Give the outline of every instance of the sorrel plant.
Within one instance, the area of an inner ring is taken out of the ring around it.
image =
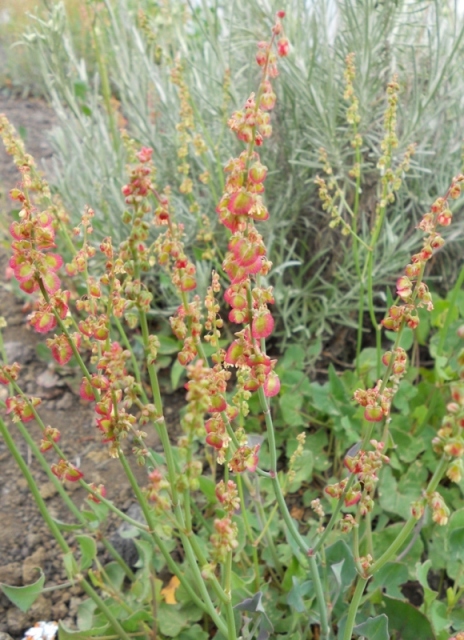
[[[127,208],[123,216],[127,238],[115,248],[110,235],[95,247],[92,243],[92,208],[87,208],[78,227],[70,228],[67,214],[51,193],[5,116],[0,118],[0,134],[22,173],[22,184],[9,194],[20,206],[19,218],[10,225],[13,255],[8,266],[23,293],[35,300],[29,323],[39,333],[57,332],[46,342],[58,367],[72,362],[82,370],[80,397],[95,406],[96,425],[110,456],[119,460],[145,521],[136,520],[116,507],[109,487],[93,484],[60,448],[60,430],[41,421],[40,398],[23,393],[18,363],[7,363],[3,345],[0,382],[10,387],[5,409],[76,521],[65,526],[52,518],[3,418],[0,432],[26,479],[42,515],[62,551],[69,580],[79,584],[92,601],[90,623],[74,637],[141,638],[264,638],[271,637],[277,609],[278,637],[350,638],[354,635],[387,639],[389,619],[363,600],[367,584],[401,553],[427,512],[437,525],[446,525],[451,514],[437,488],[443,476],[458,483],[462,475],[464,392],[459,380],[450,385],[452,399],[432,446],[439,458],[426,485],[410,506],[410,516],[382,553],[375,553],[372,536],[378,481],[392,445],[390,430],[392,402],[408,371],[408,356],[401,343],[405,328],[417,329],[422,311],[433,309],[432,296],[424,280],[425,268],[444,242],[438,230],[452,223],[451,201],[459,197],[464,176],[459,173],[419,223],[424,242],[396,283],[397,298],[380,324],[397,335],[392,348],[381,355],[378,336],[378,380],[353,390],[363,418],[359,443],[341,457],[347,476],[327,485],[311,506],[318,519],[316,530],[303,531],[291,514],[285,498],[305,450],[305,431],[299,435],[285,474],[280,471],[271,401],[282,390],[276,362],[266,351],[266,339],[273,335],[272,292],[265,280],[271,266],[259,227],[270,216],[263,197],[267,168],[261,163],[258,150],[272,134],[271,113],[277,99],[273,89],[279,58],[288,56],[290,46],[283,29],[284,11],[278,11],[269,41],[259,43],[256,61],[261,71],[258,89],[229,120],[229,127],[244,145],[243,153],[227,162],[224,192],[216,208],[220,222],[231,232],[221,274],[213,272],[204,300],[197,293],[196,268],[184,248],[184,226],[175,220],[170,187],[158,187],[150,147],[138,149],[126,134],[129,180],[121,189]],[[186,410],[182,417],[183,434],[175,443],[164,415],[157,364],[160,343],[148,320],[152,296],[143,279],[156,262],[164,268],[177,292],[180,304],[170,321],[173,334],[183,344],[177,356],[186,373]],[[384,214],[400,177],[389,167],[393,145],[396,83],[388,85],[387,135],[384,147],[385,181],[365,264],[361,266],[356,226],[344,223],[322,178],[318,181],[324,203],[352,237],[357,268],[366,286],[372,320],[378,326],[372,303],[372,258]],[[130,567],[99,528],[109,510],[133,527],[141,560],[137,568]],[[257,396],[266,428],[267,453],[261,461],[261,446],[246,433],[250,404]],[[171,619],[172,594],[163,601],[156,566],[168,573],[178,586],[177,625]],[[26,593],[3,586],[4,592],[23,607],[43,590],[44,575]],[[67,493],[65,482],[76,482],[89,493],[85,510],[78,509]],[[347,98],[351,100],[351,123],[356,124],[356,103],[349,89],[355,62],[347,60]],[[236,328],[233,341],[225,345],[222,297],[229,307],[228,324]],[[95,539],[101,540],[114,561],[104,568],[97,557]],[[147,430],[154,429],[162,445],[162,455],[146,446]],[[77,531],[78,557],[74,554],[62,530],[71,527]],[[35,419],[43,436],[38,445],[23,425]],[[145,486],[140,486],[133,471],[133,462],[147,469]],[[143,345],[143,360],[137,359],[131,342],[137,334]],[[73,256],[66,264],[58,249],[61,245]],[[151,225],[159,230],[155,242],[148,242]],[[78,297],[74,283],[86,286],[85,294]],[[73,637],[73,633],[60,625],[61,638]],[[197,442],[206,443],[203,457],[198,455]],[[184,561],[174,559],[172,540]],[[464,363],[460,356],[456,378],[462,374]],[[210,463],[212,474],[204,469],[204,457]]]

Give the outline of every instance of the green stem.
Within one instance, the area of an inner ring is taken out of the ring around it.
[[[227,557],[224,569],[224,590],[227,597],[226,608],[226,613],[228,632],[228,640],[236,640],[236,632],[234,614],[232,605],[231,590],[232,562],[232,551],[228,551]]]
[[[280,512],[289,532],[305,556],[309,557],[309,563],[311,575],[315,589],[320,618],[321,630],[321,638],[324,640],[329,637],[328,617],[326,604],[321,581],[314,553],[310,549],[308,545],[299,532],[288,510],[280,484],[277,473],[277,454],[274,427],[268,402],[262,387],[259,387],[258,394],[265,419],[271,462],[270,466],[271,480],[277,502],[279,506]]]
[[[189,565],[194,575],[196,587],[202,595],[203,600],[200,599],[192,588],[187,580],[171,557],[169,552],[155,531],[155,523],[145,498],[131,469],[121,450],[120,452],[120,460],[129,481],[146,520],[150,528],[150,533],[156,545],[160,550],[173,574],[177,576],[182,585],[196,604],[210,616],[220,631],[227,636],[227,627],[217,613],[208,592],[191,547],[188,538],[185,534],[180,533],[181,538]]]
[[[355,591],[352,598],[348,612],[343,638],[343,640],[351,640],[352,636],[353,629],[355,625],[355,620],[358,609],[360,605],[361,599],[364,592],[365,587],[369,579],[358,576],[358,579]]]
[[[244,491],[242,478],[240,474],[237,474],[236,478],[241,508],[241,513],[247,537],[252,547],[252,553],[254,572],[254,585],[256,593],[260,590],[259,573],[259,562],[257,549],[253,534],[248,517],[247,504],[246,506]]]
[[[140,370],[132,348],[126,333],[119,319],[113,315],[112,318],[115,325],[121,337],[123,343],[126,348],[130,353],[131,360],[134,373],[136,380],[140,387],[140,392],[144,401],[144,402],[148,403],[148,399],[142,385],[142,379]]]

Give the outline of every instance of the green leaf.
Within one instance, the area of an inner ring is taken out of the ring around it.
[[[449,628],[451,623],[449,617],[447,606],[444,602],[434,601],[431,605],[428,616],[436,633],[438,634],[444,630]],[[448,639],[448,635],[445,637]]]
[[[158,337],[160,344],[159,348],[158,353],[162,355],[168,355],[177,354],[181,347],[181,343],[176,339],[169,336],[161,335],[159,333]]]
[[[290,345],[285,351],[283,357],[279,361],[279,367],[281,367],[285,370],[297,369],[302,370],[304,362],[305,355],[304,350],[297,345]]]
[[[424,484],[427,477],[427,470],[419,461],[410,466],[406,474],[402,476],[399,482],[397,482],[390,467],[384,467],[380,475],[379,490],[379,501],[382,509],[395,514],[406,520],[410,517],[410,504],[421,496]]]
[[[216,486],[214,481],[210,478],[203,475],[199,477],[199,486],[200,490],[207,499],[209,504],[215,503],[217,499],[216,498],[215,490]]]
[[[84,527],[83,526],[82,524],[71,524],[63,522],[57,519],[53,519],[53,521],[58,527],[61,531],[65,531],[67,532],[80,530]]]
[[[171,381],[172,389],[175,390],[179,388],[181,379],[185,374],[186,370],[184,366],[181,365],[179,361],[176,358],[171,368]]]
[[[48,363],[52,361],[53,360],[50,349],[43,343],[38,343],[35,348],[38,359],[44,362]]]
[[[427,578],[428,573],[432,565],[432,561],[429,559],[422,564],[416,562],[416,576],[424,591],[424,602],[427,608],[437,597],[438,593],[432,590],[429,586]]]
[[[384,607],[384,611],[388,619],[389,625],[389,633],[396,632],[399,637],[403,640],[431,640],[435,640],[434,633],[430,623],[424,615],[409,603],[385,596],[382,603]]]
[[[351,584],[356,574],[356,570],[352,552],[350,548],[344,540],[340,539],[326,549],[325,561],[328,566],[336,566],[343,562],[339,572],[339,581],[342,588],[346,587]]]
[[[339,415],[340,412],[335,404],[332,396],[330,392],[330,388],[328,383],[321,385],[316,382],[310,384],[312,397],[311,404],[316,410],[326,415]]]
[[[168,637],[177,638],[184,627],[187,626],[187,619],[182,616],[180,608],[178,605],[168,605],[162,601],[158,606],[158,624],[160,632]]]
[[[82,81],[77,81],[75,82],[74,83],[74,92],[76,97],[85,100],[87,94],[88,88],[88,84]]]
[[[375,531],[372,536],[374,548],[375,557],[379,557],[387,550],[403,529],[403,525],[400,521],[396,523],[386,527],[380,531]],[[415,578],[414,563],[419,561],[424,548],[423,542],[419,536],[408,553],[408,561],[407,566],[410,573],[410,577]]]
[[[305,449],[295,462],[294,467],[294,477],[292,481],[288,486],[288,492],[293,493],[299,490],[303,482],[307,482],[311,481],[314,464],[314,457],[312,452],[306,449]]]
[[[400,339],[399,346],[403,348],[404,350],[409,351],[413,344],[414,338],[414,334],[413,330],[408,327],[404,327]],[[398,336],[397,332],[389,331],[385,331],[385,335],[391,342],[395,342]]]
[[[306,610],[306,606],[303,598],[311,594],[314,590],[312,581],[306,581],[302,583],[300,581],[296,576],[292,576],[292,581],[293,585],[287,596],[287,604],[298,613],[304,613]]]
[[[345,388],[342,382],[338,376],[332,363],[329,366],[328,374],[329,378],[330,392],[333,398],[339,402],[343,404],[348,403],[347,393]]]
[[[75,577],[79,572],[79,568],[75,559],[72,550],[63,555],[63,562],[66,574],[69,580],[73,581]]]
[[[258,613],[260,617],[260,636],[264,631],[264,637],[268,638],[268,632],[272,633],[274,629],[272,624],[264,609],[262,602],[262,598],[263,594],[259,590],[252,598],[248,598],[235,606],[234,609],[241,611],[244,611],[252,613]]]
[[[411,435],[402,428],[397,428],[396,426],[400,421],[396,419],[395,424],[391,429],[391,433],[396,447],[396,453],[400,459],[402,461],[408,464],[413,463],[426,448],[426,444],[423,438]],[[410,422],[410,416],[398,416],[399,418],[403,418],[409,422]]]
[[[140,630],[140,621],[147,622],[150,626],[153,622],[153,615],[149,612],[145,610],[139,610],[132,614],[125,620],[121,624],[124,630],[128,632],[136,632]]]
[[[398,409],[404,413],[408,413],[409,409],[409,402],[416,396],[418,392],[417,388],[413,385],[407,380],[402,380],[400,384],[399,388],[395,394],[393,400],[393,406]]]
[[[407,582],[409,577],[407,565],[399,563],[388,563],[376,573],[370,587],[373,590],[379,588],[385,591],[386,595],[399,599],[404,598],[399,588],[399,586]]]
[[[380,615],[370,619],[354,627],[354,632],[360,636],[364,637],[367,640],[389,640],[388,619],[384,613]]]
[[[89,598],[85,600],[78,605],[77,616],[77,625],[80,630],[84,631],[90,629],[93,625],[94,614],[97,606],[95,602]]]
[[[22,612],[27,612],[28,610],[42,593],[43,586],[45,582],[45,577],[41,569],[39,567],[40,576],[35,583],[25,586],[20,587],[10,586],[0,582],[0,588],[10,601],[18,607]]]
[[[286,427],[295,427],[302,426],[306,423],[301,414],[301,410],[303,398],[300,394],[297,395],[291,392],[285,393],[279,398],[279,404],[282,414],[282,418]]]
[[[95,540],[91,537],[86,535],[80,535],[75,537],[78,543],[81,551],[80,569],[85,570],[92,566],[93,561],[96,556],[97,552],[97,548]]]
[[[110,626],[107,624],[101,627],[90,629],[74,631],[69,629],[60,621],[58,624],[58,640],[88,640],[89,637],[100,636],[100,635],[105,636],[110,629]]]
[[[188,629],[181,632],[178,637],[178,640],[206,640],[210,637],[208,632],[204,631],[198,624],[195,624]]]
[[[456,562],[464,563],[464,528],[459,528],[450,532],[448,539],[448,543],[451,562],[458,563]]]

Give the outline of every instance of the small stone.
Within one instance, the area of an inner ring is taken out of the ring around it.
[[[34,553],[25,559],[23,566],[22,572],[23,580],[24,584],[28,584],[34,582],[38,579],[39,575],[38,567],[39,569],[44,564],[45,558],[45,552],[42,547],[37,549]]]
[[[54,620],[58,620],[62,619],[66,616],[68,612],[68,608],[64,602],[60,602],[51,608],[51,616]]]
[[[13,562],[5,565],[0,566],[0,582],[7,584],[11,586],[20,586],[22,578],[22,570],[20,562]]]
[[[72,394],[68,392],[66,392],[56,403],[56,409],[59,410],[68,410],[73,406],[73,402],[74,402]]]
[[[42,539],[42,535],[38,533],[29,533],[26,537],[26,543],[29,548],[33,550],[40,543]]]
[[[45,500],[50,498],[57,494],[57,490],[54,484],[50,481],[46,482],[40,486],[39,491],[41,497]]]
[[[15,607],[11,608],[7,611],[7,622],[8,628],[11,633],[18,634],[22,632],[26,628],[29,618],[28,614],[22,612]]]
[[[72,597],[69,602],[69,615],[73,617],[77,614],[78,608],[82,601],[82,599],[78,597]]]
[[[9,634],[2,632],[0,632],[0,640],[13,640],[13,639]]]
[[[30,618],[37,620],[50,620],[51,616],[51,604],[48,598],[41,594],[34,603],[29,610]]]
[[[30,362],[34,359],[35,354],[34,350],[32,346],[23,344],[22,342],[13,341],[9,341],[4,344],[8,363],[18,362],[20,364],[26,364]]]
[[[41,373],[41,374],[37,376],[37,384],[46,389],[55,388],[59,382],[59,379],[55,372],[49,368],[48,368]]]

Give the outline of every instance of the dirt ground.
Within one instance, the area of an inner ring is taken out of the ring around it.
[[[71,460],[82,469],[88,481],[105,484],[110,499],[115,499],[120,509],[128,510],[133,503],[132,494],[121,474],[119,462],[110,458],[100,441],[92,409],[81,401],[77,393],[80,377],[77,371],[56,370],[38,357],[37,346],[42,339],[27,326],[27,311],[22,300],[15,297],[5,276],[9,255],[7,246],[10,204],[7,192],[18,183],[18,173],[0,144],[0,232],[2,243],[0,247],[0,314],[7,320],[8,326],[3,332],[9,362],[17,361],[23,366],[20,381],[28,394],[40,396],[43,400],[40,412],[45,423],[59,428],[62,434],[60,445]],[[34,582],[38,576],[37,567],[41,567],[46,577],[46,586],[56,585],[66,581],[59,550],[44,524],[28,490],[26,483],[2,440],[0,441],[0,582],[18,586]],[[0,637],[2,632],[10,634],[13,639],[22,639],[25,630],[39,620],[62,620],[70,626],[74,625],[78,605],[82,600],[79,588],[73,587],[43,594],[27,613],[23,613],[9,602],[5,596],[0,595]],[[28,150],[43,168],[50,159],[53,151],[47,141],[47,133],[54,124],[53,111],[44,103],[36,99],[24,100],[2,97],[0,93],[0,113],[5,113],[23,137]],[[73,521],[55,494],[54,487],[33,459],[27,446],[18,434],[16,427],[11,424],[11,432],[34,474],[41,493],[54,517],[66,522]],[[86,495],[77,485],[68,483],[75,505],[81,506]],[[172,397],[166,410],[166,417],[176,421],[178,398]],[[26,425],[32,436],[39,442],[41,433],[34,421]],[[4,400],[7,394],[5,387],[0,387],[0,397]],[[144,483],[144,470],[138,470],[139,480]],[[52,452],[47,452],[51,464],[57,456]],[[112,522],[111,527],[116,530],[118,523]],[[157,447],[155,438],[149,445]]]

